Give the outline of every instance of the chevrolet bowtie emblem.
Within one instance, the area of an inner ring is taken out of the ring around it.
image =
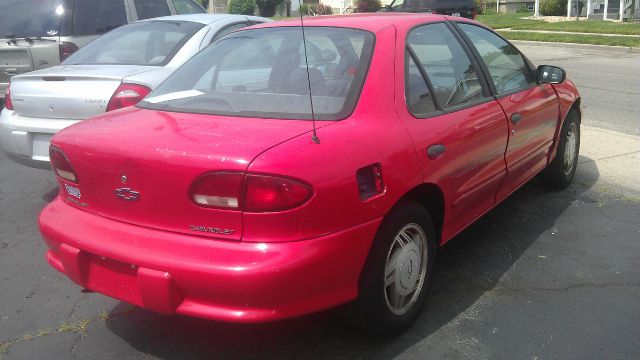
[[[139,200],[140,194],[138,191],[134,191],[129,188],[119,188],[115,190],[115,196],[118,198],[128,201],[135,201]]]

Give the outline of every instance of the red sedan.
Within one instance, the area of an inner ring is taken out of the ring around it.
[[[304,19],[304,39],[299,20],[266,24],[230,34],[195,56],[137,106],[102,115],[60,131],[51,142],[51,160],[60,184],[60,195],[41,212],[40,227],[48,246],[47,262],[81,286],[154,311],[236,322],[263,322],[298,316],[348,303],[358,324],[376,332],[393,333],[406,328],[415,320],[425,300],[433,273],[437,249],[537,174],[552,188],[568,187],[576,170],[580,136],[580,97],[561,68],[544,65],[537,68],[507,40],[472,20],[435,15],[377,14]]]

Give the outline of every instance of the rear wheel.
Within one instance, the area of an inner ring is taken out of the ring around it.
[[[541,174],[541,179],[547,187],[557,189],[563,189],[569,186],[575,174],[577,166],[580,144],[580,117],[579,112],[575,110],[571,110],[565,120],[560,134],[558,146],[555,158]]]
[[[355,325],[368,332],[381,335],[393,335],[406,329],[415,321],[423,306],[431,280],[435,261],[435,234],[429,213],[420,205],[412,201],[403,201],[385,218],[374,241],[360,280],[359,297],[351,306],[351,315]]]

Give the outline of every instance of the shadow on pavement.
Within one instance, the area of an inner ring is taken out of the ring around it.
[[[526,185],[442,248],[439,253],[435,282],[425,308],[417,322],[410,330],[395,339],[383,340],[370,338],[343,324],[337,309],[297,319],[268,324],[250,325],[228,324],[178,316],[165,316],[138,309],[127,313],[131,306],[122,303],[112,310],[113,317],[106,321],[108,329],[139,351],[164,359],[211,358],[224,359],[259,358],[350,358],[387,359],[398,355],[432,334],[469,309],[481,296],[498,285],[501,278],[542,234],[552,229],[560,215],[575,201],[590,201],[583,194],[593,186],[599,176],[596,163],[582,156],[574,182],[568,189],[556,192],[545,190],[535,180]],[[115,315],[123,312],[128,314],[121,316]]]

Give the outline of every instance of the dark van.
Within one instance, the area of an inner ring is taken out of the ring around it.
[[[395,0],[381,11],[394,12],[427,13],[440,14],[467,18],[472,19],[476,19],[476,12],[473,0]]]

